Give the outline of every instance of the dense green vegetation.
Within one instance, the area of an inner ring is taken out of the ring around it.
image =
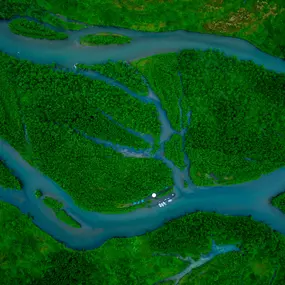
[[[21,185],[19,181],[4,164],[0,159],[0,186],[6,188],[21,190]]]
[[[239,252],[230,252],[228,253],[219,255],[211,261],[200,267],[193,269],[191,273],[185,276],[179,283],[179,285],[186,285],[190,284],[197,285],[205,285],[220,284],[224,285],[253,284],[280,284],[276,282],[270,283],[275,273],[279,266],[276,261],[271,265],[271,258],[264,256],[260,257],[256,256],[254,259],[250,259],[245,255]],[[279,283],[283,279],[279,279]]]
[[[285,145],[284,127],[285,117],[284,99],[285,95],[285,74],[279,74],[269,71],[248,61],[240,61],[233,57],[225,57],[222,53],[210,50],[206,52],[190,50],[186,50],[176,55],[171,53],[147,58],[134,64],[144,73],[147,79],[157,90],[156,92],[163,102],[164,98],[171,99],[174,93],[167,90],[174,90],[173,83],[178,84],[178,89],[183,87],[183,95],[180,103],[183,114],[182,123],[186,127],[187,112],[192,111],[190,127],[186,135],[185,149],[191,162],[191,177],[196,185],[209,185],[214,183],[227,184],[238,183],[258,178],[262,174],[270,172],[284,165]],[[169,109],[178,110],[178,98],[165,104]],[[146,72],[157,65],[162,67],[156,72]],[[165,93],[169,92],[169,96],[161,97],[160,87]],[[177,73],[181,74],[181,83],[176,79]],[[169,82],[169,86],[165,86],[165,82]],[[180,125],[179,119],[175,125]],[[154,58],[157,64],[153,65]],[[164,64],[168,68],[163,68]]]
[[[195,259],[199,259],[200,253],[206,253],[211,248],[211,239],[213,238],[217,244],[233,244],[237,243],[241,250],[240,252],[234,252],[221,256],[216,257],[209,265],[207,264],[197,270],[206,274],[202,277],[194,272],[192,281],[191,274],[187,277],[194,284],[214,284],[209,281],[215,281],[219,284],[265,284],[273,275],[276,268],[279,268],[273,284],[281,284],[285,277],[281,269],[284,263],[284,254],[282,253],[285,249],[284,244],[285,239],[283,235],[273,231],[263,224],[254,221],[248,217],[236,217],[224,216],[216,214],[197,212],[168,223],[163,227],[147,235],[153,251],[180,253],[184,256],[191,256]],[[237,274],[241,279],[236,280]],[[185,282],[181,284],[193,284]],[[201,282],[194,283],[197,280]]]
[[[234,217],[198,212],[170,222],[159,229],[141,236],[130,238],[116,238],[108,241],[98,249],[87,251],[73,251],[69,250],[33,225],[31,219],[21,213],[13,206],[0,202],[1,252],[1,263],[0,272],[3,284],[24,284],[28,285],[59,284],[75,285],[80,284],[110,284],[114,285],[145,284],[151,285],[158,281],[176,274],[184,269],[188,265],[173,256],[164,256],[154,255],[154,253],[167,253],[180,254],[199,258],[200,254],[210,251],[212,237],[219,244],[226,244],[238,242],[241,252],[234,253],[218,256],[209,263],[194,271],[188,277],[204,281],[206,275],[211,281],[216,275],[220,285],[236,284],[236,276],[239,275],[243,284],[263,284],[273,272],[273,268],[279,267],[273,284],[281,284],[285,277],[284,259],[285,255],[285,238],[280,234],[271,230],[268,226],[254,221],[247,217]],[[198,276],[196,270],[204,271],[204,275]],[[225,273],[229,273],[225,281]],[[201,284],[214,284],[212,283],[197,283]]]
[[[0,121],[4,123],[0,123],[0,139],[8,140],[10,144],[14,147],[16,147],[22,151],[24,150],[25,140],[24,130],[23,128],[22,117],[19,99],[17,95],[17,89],[11,87],[9,80],[7,77],[6,69],[1,67],[7,62],[2,62],[0,70]]]
[[[168,117],[173,128],[178,131],[182,129],[182,125],[179,105],[179,101],[182,97],[182,89],[178,66],[177,56],[176,52],[172,54],[161,54],[131,62],[141,72],[142,72],[147,79],[151,87],[160,100],[163,108],[167,113]],[[186,121],[186,106],[182,106],[182,119],[184,125]],[[182,101],[183,103],[186,101]]]
[[[192,117],[190,126],[186,139],[186,149],[192,164],[192,175],[196,184],[206,184],[202,177],[214,173],[219,179],[219,183],[236,183],[257,178],[262,174],[270,172],[284,165],[283,158],[285,154],[284,133],[285,110],[284,105],[285,88],[284,90],[285,78],[284,74],[277,74],[247,61],[239,61],[233,57],[224,57],[221,53],[213,51],[202,52],[190,51],[185,51],[179,54],[179,64],[182,77],[182,81],[186,103],[192,111]],[[249,157],[253,160],[245,160]]]
[[[37,198],[41,198],[42,196],[43,195],[41,190],[37,190],[35,191],[35,195]]]
[[[153,159],[125,157],[121,154],[85,138],[83,133],[93,137],[137,148],[147,148],[148,144],[139,138],[132,135],[108,119],[102,112],[107,113],[116,121],[127,127],[143,133],[151,134],[157,139],[159,138],[160,126],[154,105],[141,103],[117,87],[110,86],[101,81],[90,79],[70,73],[54,71],[48,66],[32,64],[27,61],[19,61],[2,53],[0,58],[3,75],[3,89],[7,93],[2,93],[1,100],[7,100],[15,105],[15,117],[12,122],[23,113],[32,149],[27,147],[27,143],[20,136],[14,141],[12,135],[16,135],[20,128],[13,134],[15,125],[8,123],[0,134],[15,146],[27,161],[51,178],[70,194],[78,205],[87,209],[106,212],[119,211],[130,211],[124,205],[141,199],[168,186],[173,184],[170,171],[162,162]],[[1,115],[8,118],[10,110],[8,107],[2,110]],[[18,94],[12,102],[14,94]]]
[[[116,62],[108,61],[107,63],[103,64],[88,65],[82,64],[77,64],[77,67],[84,70],[92,70],[98,72],[103,75],[116,80],[117,81],[126,86],[131,90],[141,95],[148,95],[148,89],[146,83],[142,80],[142,75],[136,68],[124,61],[120,61]]]
[[[273,206],[279,209],[284,213],[285,213],[285,193],[282,193],[276,196],[271,199],[271,202]]]
[[[37,23],[33,21],[28,20],[19,18],[20,19],[16,19],[12,20],[9,24],[9,27],[13,33],[28,37],[41,39],[56,40],[62,40],[68,38],[67,34],[60,32],[53,31],[53,30],[49,28],[44,26],[43,24]]]
[[[37,17],[37,19],[43,19],[49,11],[55,14],[63,15],[75,20],[94,25],[107,26],[116,26],[138,30],[151,31],[186,30],[190,31],[234,36],[248,40],[259,48],[274,55],[285,58],[285,38],[279,35],[284,31],[285,3],[283,0],[260,1],[250,0],[245,1],[235,0],[229,2],[220,0],[216,1],[208,0],[191,1],[191,5],[186,1],[175,1],[165,0],[161,1],[125,0],[86,0],[82,1],[72,0],[48,0],[44,1],[28,0],[8,0],[0,2],[0,18],[10,18],[14,15],[32,15]]]
[[[183,149],[183,143],[181,135],[177,134],[174,134],[170,139],[170,140],[165,143],[165,157],[170,160],[178,167],[181,169],[185,168],[184,156]]]
[[[131,42],[131,38],[128,37],[123,35],[108,33],[99,33],[97,34],[89,34],[80,38],[80,44],[83,45],[91,46],[102,45],[112,45],[110,44],[120,45],[124,44],[129,43]]]
[[[66,213],[65,210],[61,209],[63,208],[63,204],[54,199],[50,197],[45,197],[43,201],[47,206],[53,210],[56,215],[57,218],[62,221],[71,226],[76,228],[80,228],[81,227],[79,223],[77,222]]]

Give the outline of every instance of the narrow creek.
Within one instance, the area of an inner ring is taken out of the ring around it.
[[[31,215],[34,223],[44,231],[71,248],[78,249],[91,249],[99,246],[105,241],[113,237],[130,237],[154,230],[170,220],[198,210],[215,212],[223,214],[247,216],[251,215],[256,220],[264,222],[276,230],[285,234],[285,217],[281,212],[270,205],[269,199],[285,190],[285,168],[281,168],[256,180],[237,185],[225,186],[200,187],[194,186],[189,177],[190,161],[185,155],[186,169],[181,171],[170,161],[163,156],[164,143],[169,139],[174,132],[157,96],[151,91],[148,97],[139,96],[112,80],[91,72],[81,72],[85,76],[104,80],[110,84],[116,84],[130,95],[147,104],[155,104],[161,124],[160,148],[152,157],[162,160],[172,170],[177,196],[173,202],[164,208],[155,207],[138,209],[130,213],[118,214],[104,214],[82,210],[76,206],[70,196],[54,182],[27,163],[16,150],[11,147],[7,142],[0,140],[0,157],[23,183],[23,191],[17,191],[0,188],[0,199],[16,206],[24,213]],[[159,53],[182,50],[188,48],[202,49],[217,48],[223,51],[228,55],[236,55],[239,59],[251,60],[277,72],[285,72],[285,62],[260,51],[245,41],[228,37],[224,37],[179,31],[164,33],[151,33],[137,32],[123,29],[94,27],[75,32],[68,32],[70,37],[67,41],[53,41],[28,39],[12,34],[8,28],[8,22],[0,20],[0,50],[14,56],[30,60],[36,63],[51,63],[55,62],[67,68],[70,72],[74,64],[79,62],[87,64],[100,63],[110,60],[131,60]],[[120,33],[131,37],[135,39],[130,45],[103,47],[82,47],[75,43],[80,36],[92,33],[106,31]],[[74,228],[65,224],[52,215],[52,210],[45,206],[40,199],[36,199],[35,192],[38,188],[44,195],[48,195],[63,203],[65,212],[81,224],[82,228]],[[97,141],[122,153],[134,154],[140,151],[127,147],[114,146],[109,142]],[[188,181],[188,188],[184,188],[184,179]],[[181,132],[184,141],[186,131]],[[188,120],[190,124],[191,113],[188,113]],[[154,140],[147,136],[149,142]]]

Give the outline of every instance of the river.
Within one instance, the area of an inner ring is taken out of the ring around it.
[[[162,148],[153,156],[161,160],[173,170],[173,176],[177,195],[172,203],[162,209],[158,207],[138,209],[130,213],[118,214],[106,214],[84,211],[76,206],[69,195],[54,182],[24,161],[18,152],[10,146],[7,142],[0,140],[0,157],[23,183],[23,191],[5,190],[0,187],[0,199],[16,206],[24,213],[29,213],[33,218],[33,222],[43,230],[68,247],[75,249],[90,249],[98,247],[105,241],[113,237],[128,237],[143,234],[147,231],[151,231],[161,226],[167,221],[198,210],[205,211],[214,211],[222,214],[246,216],[251,215],[256,220],[264,222],[276,230],[285,234],[285,217],[281,212],[270,205],[269,199],[285,190],[285,168],[279,169],[256,180],[241,184],[228,186],[195,187],[188,178],[188,188],[184,190],[182,178],[188,171],[181,171],[163,156],[163,145],[174,132],[158,99],[152,94],[145,99],[145,103],[154,103],[157,109],[162,127],[160,140]],[[70,71],[76,72],[73,67],[75,63],[81,63],[90,64],[103,62],[109,59],[114,60],[132,60],[159,53],[179,51],[183,49],[192,48],[205,50],[211,48],[217,48],[229,55],[234,55],[241,59],[253,61],[277,72],[285,72],[285,62],[262,52],[244,40],[227,37],[186,32],[182,31],[163,33],[149,33],[113,28],[92,27],[81,31],[68,32],[69,39],[62,41],[53,41],[29,39],[13,34],[8,30],[8,21],[0,21],[0,50],[19,58],[30,60],[36,63],[51,63],[55,62],[65,67]],[[131,44],[121,46],[95,47],[83,47],[79,45],[79,36],[96,32],[111,32],[124,34],[134,39]],[[56,218],[51,209],[45,206],[41,199],[37,199],[34,192],[38,189],[44,194],[53,197],[63,203],[65,211],[72,217],[81,224],[81,228],[73,228],[65,224]],[[189,171],[190,163],[189,158],[184,157]],[[94,73],[84,74],[93,78]],[[97,141],[111,147],[107,142]],[[122,150],[117,146],[117,151]]]

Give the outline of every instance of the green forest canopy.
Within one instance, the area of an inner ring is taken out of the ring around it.
[[[4,108],[1,115],[9,123],[1,126],[1,136],[14,146],[28,161],[56,182],[71,195],[78,205],[87,209],[106,212],[125,211],[125,205],[144,198],[173,184],[170,170],[160,161],[154,159],[125,157],[86,138],[85,134],[105,140],[136,148],[148,149],[149,145],[114,122],[139,132],[152,135],[158,141],[160,134],[160,125],[156,108],[153,104],[144,104],[119,88],[98,80],[92,80],[80,75],[53,70],[51,66],[39,65],[10,57],[2,53],[1,58],[3,90],[2,96],[3,106],[11,106],[15,115],[10,121],[8,109]],[[226,57],[221,53],[214,51],[206,52],[190,50],[174,54],[174,53],[151,57],[134,62],[131,68],[138,68],[159,97],[171,123],[179,129],[186,121],[186,115],[191,109],[192,113],[190,126],[186,136],[185,150],[191,161],[190,175],[196,185],[209,185],[213,183],[212,174],[217,178],[217,183],[224,184],[238,183],[257,178],[282,166],[285,153],[284,144],[284,87],[285,79],[284,74],[277,74],[247,61],[240,61],[233,57]],[[108,71],[111,77],[119,78],[124,84],[127,80],[118,75],[131,67],[121,63],[119,69],[107,69],[108,65],[102,65],[103,73]],[[26,144],[23,132],[23,117],[31,144]],[[112,117],[114,121],[109,120],[104,113]],[[178,113],[181,104],[182,117]],[[173,95],[166,100],[168,93]],[[118,65],[111,63],[112,68]]]

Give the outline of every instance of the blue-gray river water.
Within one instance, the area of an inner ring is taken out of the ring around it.
[[[285,234],[285,217],[281,212],[270,205],[269,199],[285,190],[285,167],[277,170],[254,181],[231,186],[197,187],[192,184],[188,174],[190,162],[186,156],[187,170],[181,171],[162,155],[164,144],[174,132],[158,99],[153,93],[144,99],[146,103],[151,103],[156,106],[161,124],[161,147],[153,157],[161,160],[173,170],[173,176],[177,195],[172,203],[162,209],[158,207],[139,209],[129,213],[119,214],[106,214],[84,211],[76,206],[69,195],[50,179],[24,161],[18,152],[11,147],[7,142],[0,140],[0,157],[23,183],[23,191],[5,190],[0,188],[0,199],[16,206],[24,213],[29,213],[33,218],[34,223],[56,239],[75,249],[91,249],[99,246],[108,239],[114,237],[128,237],[142,234],[160,227],[167,221],[197,210],[208,211],[213,211],[224,214],[245,216],[252,215],[255,220],[264,222],[273,228]],[[253,61],[277,72],[285,72],[285,61],[263,53],[247,42],[239,39],[180,31],[164,33],[151,33],[137,32],[125,29],[92,27],[81,31],[69,32],[69,39],[62,41],[53,41],[29,39],[10,33],[7,21],[0,21],[0,50],[17,57],[30,60],[36,63],[50,63],[55,62],[73,71],[74,63],[81,63],[90,64],[103,62],[109,59],[114,60],[131,60],[155,54],[192,48],[205,50],[211,48],[217,48],[229,55],[234,55],[241,59]],[[83,47],[79,45],[79,36],[101,31],[120,33],[134,38],[132,43],[123,46],[93,47]],[[37,199],[34,193],[39,188],[43,194],[53,197],[64,204],[64,210],[82,225],[81,229],[73,228],[58,220],[51,210],[44,205],[41,199]],[[189,183],[188,189],[183,187],[184,178]],[[111,145],[97,140],[97,142],[115,148]],[[124,148],[126,152],[140,151]],[[152,142],[149,137],[145,137],[145,141]],[[118,145],[116,151],[122,151]],[[95,73],[86,75],[92,77]]]

